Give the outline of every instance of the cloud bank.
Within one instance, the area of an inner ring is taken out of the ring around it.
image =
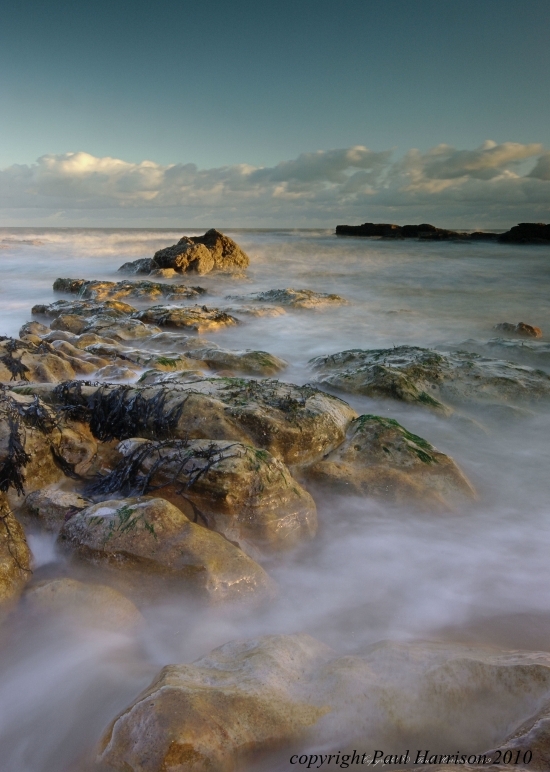
[[[523,220],[550,221],[550,154],[541,144],[497,143],[489,140],[475,150],[462,150],[443,144],[423,153],[413,148],[401,159],[394,159],[392,150],[373,151],[363,146],[307,153],[272,167],[256,167],[244,164],[201,170],[193,164],[161,165],[147,160],[136,164],[110,157],[98,158],[82,151],[41,157],[33,165],[14,165],[0,171],[0,206],[4,209],[3,224],[114,225],[209,225],[241,227],[312,226],[333,227],[336,223],[378,220],[397,222],[431,221],[442,227],[502,227]]]

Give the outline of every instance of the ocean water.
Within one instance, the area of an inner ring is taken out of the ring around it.
[[[482,430],[472,422],[457,422],[396,402],[341,395],[359,411],[390,416],[452,456],[467,474],[480,495],[475,503],[449,515],[425,515],[365,498],[325,497],[319,502],[319,535],[311,545],[266,566],[280,587],[279,599],[261,612],[228,613],[194,608],[171,596],[145,609],[146,628],[137,635],[91,632],[52,618],[45,626],[17,614],[0,632],[0,745],[5,772],[71,772],[119,710],[130,702],[164,664],[189,662],[227,641],[271,633],[308,632],[343,654],[359,652],[377,641],[458,641],[550,652],[550,500],[548,492],[550,409],[541,404],[519,420],[492,421]],[[325,310],[290,311],[278,317],[253,318],[235,328],[205,336],[225,347],[264,349],[290,363],[281,379],[302,385],[314,378],[307,361],[315,356],[353,348],[391,347],[403,344],[444,347],[470,340],[484,342],[496,336],[492,326],[502,321],[531,323],[550,335],[550,247],[336,238],[329,230],[227,230],[252,258],[246,277],[204,276],[188,281],[207,288],[206,304],[218,307],[235,303],[226,296],[274,288],[294,287],[341,294],[349,304]],[[117,267],[200,231],[77,229],[4,229],[0,231],[0,334],[15,336],[34,304],[54,301],[52,282],[58,277],[118,280]],[[52,536],[29,534],[36,569],[54,575],[72,570],[57,553]],[[493,737],[494,727],[487,725],[487,738]]]

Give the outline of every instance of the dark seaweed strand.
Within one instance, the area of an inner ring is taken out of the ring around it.
[[[2,408],[9,428],[9,434],[7,456],[4,462],[0,466],[0,491],[7,492],[12,486],[20,496],[24,493],[24,476],[23,471],[31,457],[24,449],[25,438],[23,425],[17,403],[4,392],[2,395],[0,409]]]
[[[30,568],[26,568],[20,563],[19,558],[15,551],[12,549],[12,545],[15,544],[15,538],[11,531],[8,519],[11,514],[11,511],[7,505],[3,504],[0,509],[0,521],[4,527],[7,535],[7,548],[10,555],[19,570],[28,574],[32,574],[33,572]]]

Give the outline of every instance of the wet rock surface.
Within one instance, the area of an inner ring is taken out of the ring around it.
[[[154,574],[181,581],[191,589],[210,599],[213,603],[248,600],[256,596],[268,596],[273,590],[271,582],[263,569],[224,537],[190,521],[183,512],[164,499],[148,497],[132,497],[105,501],[77,513],[64,524],[58,538],[61,547],[74,551],[80,559],[96,563],[104,563],[116,569],[136,572],[136,582],[142,574]]]
[[[5,496],[0,492],[0,622],[21,593],[26,583],[30,580],[32,575],[31,566],[31,554],[26,541],[24,530],[13,514]]]
[[[141,299],[155,299],[159,298],[176,299],[197,299],[206,292],[202,287],[191,287],[181,284],[169,284],[147,281],[139,281],[135,282],[127,281],[118,282],[100,281],[88,281],[81,279],[69,279],[57,278],[53,285],[53,291],[75,294],[81,298],[101,302],[107,300],[119,300],[126,297]]]
[[[452,507],[474,497],[474,490],[462,472],[450,457],[438,451],[424,439],[409,432],[395,420],[373,415],[363,415],[352,422],[344,442],[323,459],[307,469],[307,478],[334,491],[357,495],[375,496],[401,503],[415,502],[420,505],[442,508]]]
[[[80,407],[88,411],[91,430],[101,440],[140,437],[158,439],[171,437],[185,439],[235,440],[265,449],[288,464],[307,464],[323,456],[342,442],[348,425],[358,415],[347,403],[312,387],[300,387],[272,380],[248,380],[237,378],[206,378],[187,380],[185,375],[167,373],[158,375],[164,382],[151,386],[92,386],[77,382],[62,384],[59,389],[41,390],[44,396],[60,405]]]
[[[364,350],[356,349],[314,359],[309,363],[318,374],[318,382],[347,392],[376,397],[386,397],[425,407],[448,414],[452,410],[450,405],[469,404],[529,402],[550,398],[550,378],[545,372],[503,361],[488,359],[471,352],[458,351],[448,354],[411,346],[400,346],[392,349]]]
[[[125,495],[155,491],[181,508],[186,509],[193,520],[223,534],[252,555],[292,548],[301,542],[312,539],[317,530],[317,515],[313,499],[292,477],[284,464],[269,453],[237,442],[205,440],[172,440],[157,442],[137,439],[123,442],[119,448],[125,457],[111,474],[97,482],[96,491],[102,494],[120,492]]]
[[[505,322],[503,323],[499,323],[494,326],[494,329],[504,334],[525,338],[542,338],[542,330],[538,327],[521,322],[514,324]]]
[[[167,327],[181,328],[199,333],[213,331],[229,326],[238,324],[237,319],[218,309],[195,305],[190,307],[162,306],[155,306],[136,313],[135,318],[146,323]]]
[[[314,291],[307,289],[299,289],[288,288],[284,289],[276,289],[239,296],[228,296],[229,299],[241,300],[247,302],[251,301],[261,303],[274,304],[275,308],[279,306],[289,307],[299,309],[313,309],[345,304],[348,302],[339,295]]]

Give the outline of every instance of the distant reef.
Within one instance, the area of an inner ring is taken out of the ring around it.
[[[377,237],[401,239],[412,238],[427,240],[451,240],[496,241],[507,243],[534,244],[550,244],[550,224],[538,223],[521,223],[502,233],[496,233],[479,231],[471,232],[464,232],[438,228],[430,224],[408,225],[401,226],[393,224],[381,223],[364,223],[358,226],[348,225],[336,225],[336,235],[345,236]]]

